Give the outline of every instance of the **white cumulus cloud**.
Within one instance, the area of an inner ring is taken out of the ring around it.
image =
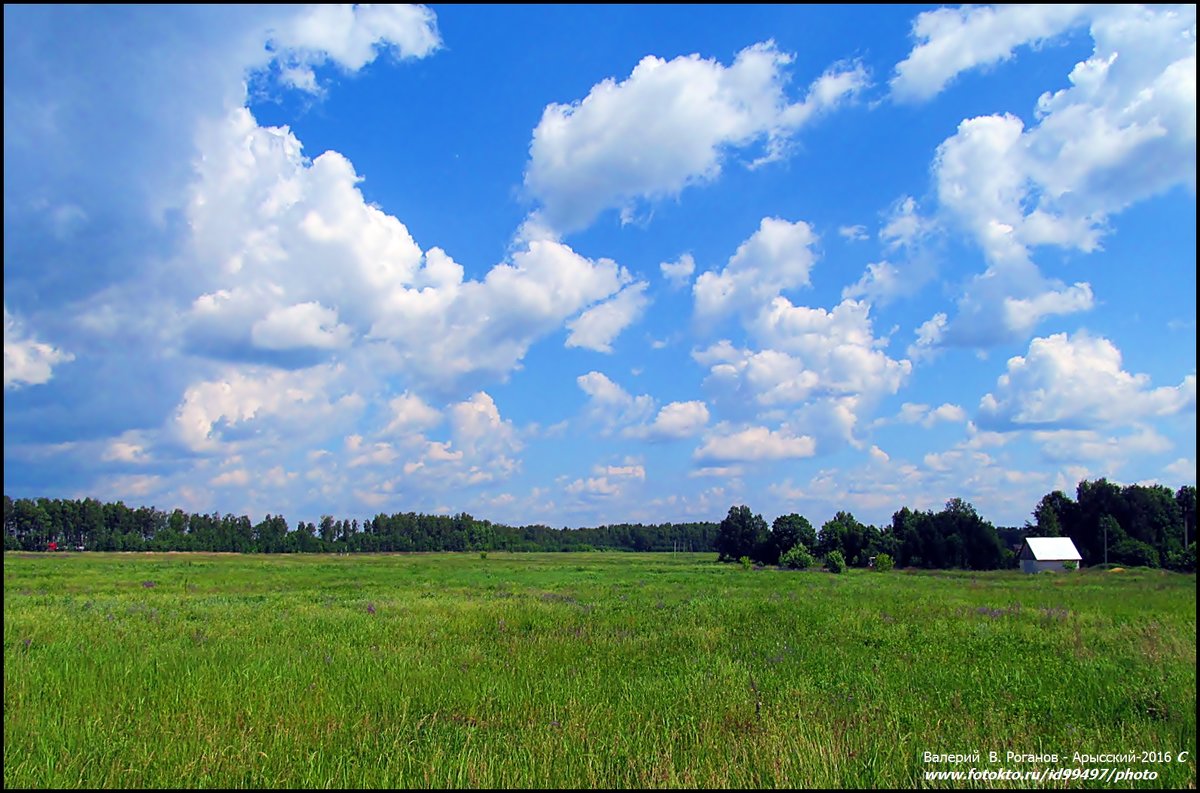
[[[757,231],[740,245],[721,272],[709,271],[699,276],[693,286],[696,316],[703,319],[714,318],[735,310],[755,311],[782,291],[810,285],[810,272],[816,258],[813,249],[819,239],[810,226],[802,221],[791,222],[778,218],[763,218]]]
[[[1085,6],[1073,4],[1044,4],[1046,5],[968,6],[921,12],[913,23],[912,34],[919,42],[906,59],[896,66],[896,73],[890,82],[893,97],[898,101],[924,101],[936,95],[957,75],[965,71],[1011,58],[1015,49],[1023,45],[1032,44],[1054,37],[1082,21]]]
[[[1129,373],[1123,370],[1121,353],[1110,340],[1081,331],[1073,335],[1059,334],[1033,340],[1026,355],[1010,358],[1005,373],[998,378],[995,390],[981,398],[979,409],[980,425],[996,429],[1086,429],[1131,423],[1141,419],[1174,414],[1195,409],[1195,375],[1189,375],[1177,386],[1151,387],[1148,375]]]
[[[812,83],[805,99],[793,103],[784,92],[791,56],[779,51],[771,41],[742,49],[730,66],[694,55],[667,60],[649,55],[641,60],[625,80],[607,79],[594,86],[582,101],[547,106],[533,134],[525,180],[526,189],[541,203],[532,222],[551,233],[566,233],[588,226],[604,209],[619,208],[627,218],[639,201],[679,195],[686,187],[716,179],[729,152],[760,142],[766,151],[758,160],[780,157],[790,137],[814,116],[841,103],[867,85],[866,71],[858,64],[835,66]]]
[[[51,378],[56,365],[74,360],[74,355],[27,335],[22,323],[4,305],[4,389],[14,389],[29,385],[36,385],[48,382]]]
[[[645,292],[647,286],[646,282],[637,282],[626,287],[614,297],[589,309],[574,320],[566,323],[570,332],[566,342],[566,347],[580,347],[606,353],[612,352],[612,343],[621,332],[641,316],[649,302]]]
[[[812,437],[792,434],[785,429],[775,430],[760,426],[753,426],[739,431],[730,431],[726,428],[719,427],[705,437],[704,441],[694,454],[696,460],[704,462],[744,462],[812,457],[816,451],[816,442]]]

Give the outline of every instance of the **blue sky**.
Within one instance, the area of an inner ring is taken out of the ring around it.
[[[5,7],[4,13],[4,489],[9,496],[83,497],[298,520],[405,512],[466,512],[503,523],[565,526],[717,519],[742,502],[768,518],[797,511],[819,525],[841,509],[881,525],[900,507],[933,508],[960,496],[998,525],[1022,525],[1042,494],[1088,480],[1196,484],[1196,7],[679,6]]]

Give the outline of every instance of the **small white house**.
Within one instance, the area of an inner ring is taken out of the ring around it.
[[[1066,571],[1065,562],[1071,562],[1076,569],[1080,566],[1082,558],[1070,537],[1029,537],[1024,540],[1019,555],[1021,569],[1027,573],[1036,573],[1043,570]]]

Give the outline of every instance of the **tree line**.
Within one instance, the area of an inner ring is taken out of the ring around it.
[[[127,507],[123,502],[105,503],[93,499],[3,498],[5,550],[43,551],[52,548],[104,551],[206,551],[252,553],[407,552],[460,551],[582,551],[591,550],[716,552],[723,562],[745,558],[764,565],[793,564],[807,554],[814,561],[834,557],[856,567],[884,555],[901,567],[989,570],[1016,567],[1018,547],[1026,536],[1066,536],[1072,538],[1086,565],[1106,563],[1195,570],[1196,488],[1188,485],[1173,491],[1162,485],[1116,485],[1103,479],[1079,482],[1074,500],[1057,489],[1042,498],[1023,527],[994,527],[963,499],[951,498],[939,512],[898,509],[889,525],[878,527],[861,523],[849,511],[839,511],[818,529],[798,513],[780,516],[770,525],[744,505],[732,507],[722,522],[605,525],[593,528],[553,528],[545,525],[507,526],[462,513],[450,516],[403,513],[347,520],[324,516],[316,523],[300,521],[293,530],[282,515],[268,515],[256,525],[247,516],[162,511],[153,507]]]
[[[987,570],[1018,567],[1018,553],[1025,537],[1070,536],[1086,565],[1117,564],[1166,568],[1181,571],[1195,571],[1196,487],[1187,485],[1175,491],[1160,485],[1131,485],[1122,487],[1101,479],[1079,483],[1074,500],[1056,489],[1042,498],[1024,527],[996,527],[981,517],[972,505],[958,498],[950,499],[941,511],[914,511],[905,506],[893,514],[890,526],[877,527],[860,523],[851,513],[840,511],[817,531],[805,517],[793,513],[776,518],[769,529],[764,519],[744,506],[733,507],[719,526],[715,549],[720,561],[748,560],[764,565],[806,566],[818,560],[836,559],[834,565],[868,566],[872,559],[886,556],[888,561],[902,567]]]
[[[374,518],[345,520],[326,515],[317,523],[301,521],[292,530],[283,516],[269,514],[256,525],[246,515],[190,513],[177,509],[169,513],[153,507],[127,507],[122,501],[105,503],[92,499],[11,498],[3,496],[4,550],[46,551],[52,544],[58,549],[100,551],[195,551],[252,553],[411,552],[456,551],[577,551],[600,550],[645,551],[711,551],[718,526],[715,522],[607,525],[593,528],[557,529],[544,525],[509,526],[475,518],[466,513],[449,516],[412,513],[378,514]]]

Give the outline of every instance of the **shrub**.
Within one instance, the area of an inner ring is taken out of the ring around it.
[[[1075,570],[1079,567],[1077,562],[1068,560],[1063,562],[1062,567],[1063,565],[1064,570],[1071,571]]]
[[[806,569],[814,564],[815,559],[803,544],[797,543],[782,555],[780,562],[782,566],[788,569]]]
[[[880,553],[875,560],[875,569],[880,572],[888,572],[894,568],[894,561],[890,555],[886,553]]]
[[[741,565],[744,569],[749,569],[751,566],[751,559],[747,556],[744,555],[740,557],[739,561]]]
[[[479,555],[481,559],[486,559],[487,557],[487,552],[485,551],[481,551]]]
[[[1153,546],[1141,541],[1126,537],[1118,542],[1110,549],[1109,556],[1114,562],[1128,566],[1135,566],[1158,567],[1160,563],[1159,553]]]
[[[1196,543],[1192,541],[1186,549],[1180,552],[1175,552],[1168,555],[1167,566],[1171,569],[1180,572],[1195,572],[1196,567],[1195,558]]]
[[[834,550],[827,555],[825,562],[826,566],[831,572],[839,574],[844,572],[846,568],[846,563],[843,555],[839,550]]]

